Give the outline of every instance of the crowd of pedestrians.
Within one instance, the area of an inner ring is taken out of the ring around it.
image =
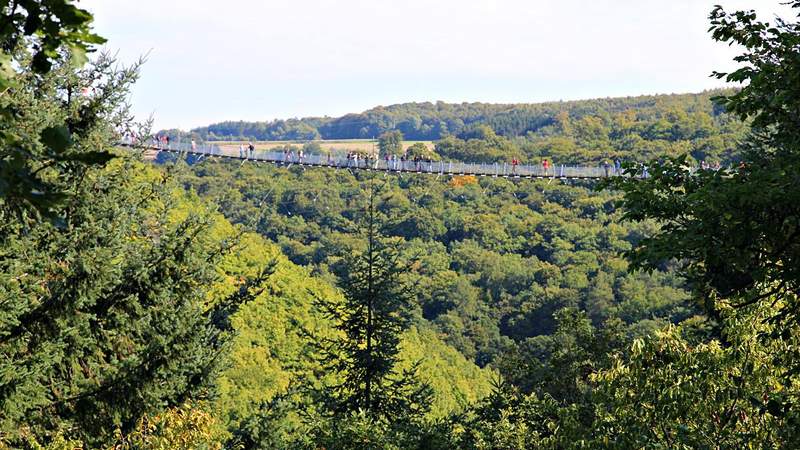
[[[415,171],[419,172],[424,171],[432,172],[434,168],[434,161],[430,156],[426,157],[418,155],[411,156],[407,153],[400,155],[386,153],[383,158],[384,168],[388,170],[399,171]],[[327,165],[348,168],[368,168],[377,169],[381,168],[380,163],[381,159],[378,153],[369,153],[363,154],[359,152],[351,151],[346,154],[344,159],[339,165],[329,152],[327,158]]]

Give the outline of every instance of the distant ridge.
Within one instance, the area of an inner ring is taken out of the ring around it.
[[[641,115],[654,115],[660,111],[679,110],[688,113],[703,111],[715,116],[722,111],[712,103],[711,97],[733,91],[718,89],[699,93],[651,95],[537,103],[498,104],[474,102],[470,103],[414,102],[375,107],[364,112],[347,114],[340,117],[314,117],[285,119],[262,122],[226,121],[190,130],[204,140],[264,140],[268,141],[334,139],[372,139],[389,130],[400,130],[407,140],[437,140],[449,135],[459,136],[478,125],[488,125],[499,135],[508,137],[519,136],[537,132],[543,128],[553,124],[559,114],[568,114],[572,119],[587,116],[605,116],[632,110]]]

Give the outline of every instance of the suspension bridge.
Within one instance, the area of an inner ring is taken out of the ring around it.
[[[195,157],[199,160],[206,159],[219,159],[238,160],[243,162],[268,163],[284,166],[316,167],[334,169],[342,169],[396,173],[411,173],[458,176],[495,177],[529,179],[598,179],[621,174],[612,166],[538,165],[499,163],[488,164],[448,161],[385,159],[367,159],[363,158],[351,159],[341,155],[325,154],[310,154],[299,156],[298,152],[288,153],[281,151],[256,150],[251,152],[246,148],[243,150],[211,144],[173,143],[169,144],[136,145],[129,143],[120,143],[125,147],[144,149],[153,157],[161,152]]]

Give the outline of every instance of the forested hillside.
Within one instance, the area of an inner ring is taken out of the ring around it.
[[[63,0],[17,2],[0,8],[0,298],[0,450],[145,449],[471,450],[697,448],[800,448],[800,84],[800,20],[762,24],[753,13],[714,9],[710,16],[712,38],[744,47],[740,69],[717,77],[742,84],[709,104],[711,94],[503,107],[487,105],[405,105],[365,113],[397,130],[413,109],[438,115],[451,134],[449,120],[465,122],[455,136],[437,135],[436,156],[493,161],[521,151],[526,158],[624,159],[624,176],[649,171],[648,177],[614,176],[592,181],[452,177],[265,164],[219,158],[197,159],[166,151],[153,162],[150,148],[116,147],[122,135],[150,136],[147,125],[134,122],[126,102],[141,65],[123,66],[106,53],[86,62],[86,52],[103,40],[89,30],[92,15]],[[295,123],[320,134],[334,119]],[[736,165],[697,168],[697,160],[738,160]],[[380,146],[402,151],[396,130]]]
[[[240,139],[273,140],[356,139],[375,138],[385,131],[400,130],[407,140],[438,140],[448,136],[462,135],[477,125],[489,125],[497,134],[507,137],[524,136],[530,133],[537,133],[557,125],[566,117],[577,120],[587,117],[599,119],[608,127],[618,117],[632,118],[654,124],[661,120],[677,123],[688,118],[710,129],[714,119],[725,111],[714,107],[710,99],[727,91],[708,91],[700,94],[683,94],[600,99],[532,104],[447,103],[443,102],[408,103],[377,107],[360,113],[348,114],[338,118],[322,117],[255,122],[233,121],[223,122],[192,130],[207,140],[236,140]],[[663,133],[666,131],[655,129],[652,133]]]
[[[230,360],[219,380],[219,396],[213,405],[214,415],[223,434],[236,429],[256,417],[262,405],[287,392],[322,370],[310,353],[309,342],[303,331],[311,330],[319,337],[335,334],[325,317],[315,305],[316,298],[335,298],[340,296],[330,283],[313,274],[310,269],[293,264],[282,254],[279,248],[253,233],[245,233],[218,216],[210,234],[221,237],[238,235],[236,249],[219,262],[218,269],[222,276],[213,287],[210,301],[217,301],[235,293],[242,280],[256,278],[265,267],[270,267],[270,274],[263,282],[263,291],[232,316],[231,325],[236,334],[232,342]],[[441,341],[440,337],[425,322],[403,334],[401,364],[407,367],[421,360],[421,377],[432,386],[434,395],[430,417],[440,417],[459,412],[489,394],[495,375],[493,371],[479,368]],[[335,383],[338,377],[330,376],[313,383]],[[285,426],[292,427],[290,418]]]
[[[236,223],[254,223],[255,230],[280,245],[284,253],[295,263],[305,265],[326,276],[350,247],[358,242],[354,220],[362,206],[360,184],[366,182],[386,184],[380,207],[385,216],[385,233],[407,241],[409,254],[419,254],[417,301],[419,317],[431,323],[453,347],[482,367],[522,345],[543,341],[556,328],[554,312],[566,306],[587,310],[596,325],[612,319],[622,320],[631,335],[643,335],[668,323],[681,321],[694,313],[684,304],[687,297],[682,281],[673,273],[627,274],[628,265],[619,253],[631,249],[649,230],[648,225],[621,224],[613,202],[619,198],[611,192],[593,192],[590,185],[571,185],[486,179],[458,178],[449,181],[417,176],[372,179],[370,175],[297,168],[288,169],[248,164],[221,164],[214,162],[193,167],[194,175],[184,180],[188,187],[221,206],[221,211]]]
[[[399,130],[407,140],[435,140],[438,156],[453,160],[489,162],[510,160],[515,157],[530,160],[545,156],[562,163],[597,162],[604,158],[622,158],[642,161],[662,156],[689,153],[698,161],[729,162],[736,142],[742,138],[745,129],[742,122],[725,113],[724,108],[715,105],[711,98],[733,91],[709,91],[699,94],[649,96],[535,104],[480,104],[412,103],[375,108],[359,114],[351,114],[338,118],[320,118],[279,120],[271,122],[225,122],[192,130],[192,134],[204,140],[276,140],[309,141],[323,139],[343,139],[376,138],[386,131]]]

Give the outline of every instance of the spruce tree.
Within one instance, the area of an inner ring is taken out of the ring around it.
[[[326,410],[336,415],[363,412],[372,420],[381,419],[395,421],[417,418],[427,411],[430,400],[430,387],[416,379],[417,365],[407,370],[397,370],[401,334],[410,326],[409,306],[413,296],[413,288],[407,279],[410,264],[402,258],[399,242],[385,237],[381,234],[381,221],[376,206],[379,188],[372,184],[367,193],[367,203],[362,219],[362,234],[366,245],[364,249],[347,256],[338,273],[338,284],[344,296],[344,301],[328,300],[318,302],[325,315],[341,333],[339,338],[323,340],[315,343],[325,370],[340,375],[341,382],[322,391],[322,398]]]
[[[13,121],[2,123],[3,128],[27,135],[27,146],[46,153],[47,143],[39,141],[43,131],[64,122],[70,126],[70,144],[58,151],[68,159],[29,160],[40,180],[65,195],[62,202],[50,203],[50,216],[44,218],[11,195],[0,201],[0,412],[0,446],[22,447],[31,439],[46,446],[58,434],[78,439],[95,449],[109,445],[118,429],[123,433],[133,430],[141,417],[209,395],[231,331],[229,317],[252,293],[249,283],[228,300],[210,301],[209,286],[219,278],[217,262],[236,242],[208,236],[215,212],[188,203],[169,171],[149,170],[131,153],[121,153],[107,166],[83,164],[109,152],[121,127],[130,126],[125,99],[138,68],[117,70],[113,58],[101,57],[85,69],[77,72],[69,59],[61,59],[46,76],[27,71],[18,75],[21,84],[6,94],[17,111]],[[95,90],[88,95],[75,94],[88,84]]]
[[[79,122],[56,120],[49,122],[47,126],[34,129],[13,127],[24,107],[15,101],[15,92],[38,88],[39,77],[45,77],[63,56],[64,51],[70,51],[72,65],[81,66],[86,60],[87,54],[93,52],[95,45],[104,43],[105,39],[91,32],[92,16],[88,11],[78,8],[69,0],[26,0],[0,3],[0,209],[18,214],[51,216],[54,210],[69,194],[43,177],[41,166],[72,165],[103,165],[111,156],[105,150],[90,154],[67,151],[74,142],[72,133],[80,133],[84,125],[100,117],[103,113],[90,108],[85,109]],[[75,86],[79,89],[86,86]]]

